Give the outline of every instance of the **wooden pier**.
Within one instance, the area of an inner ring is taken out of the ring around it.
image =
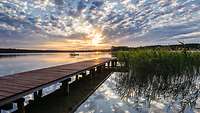
[[[116,66],[117,62],[116,59],[112,58],[102,58],[98,59],[90,60],[69,64],[63,65],[47,68],[20,73],[15,74],[6,76],[4,77],[0,77],[0,110],[3,109],[10,109],[13,103],[17,103],[18,111],[20,113],[25,113],[24,106],[24,100],[25,102],[24,96],[28,95],[29,94],[34,94],[34,100],[37,100],[42,97],[42,89],[57,83],[62,83],[61,89],[62,88],[63,88],[66,95],[70,92],[69,89],[69,82],[71,81],[71,77],[77,76],[81,74],[84,76],[82,77],[87,76],[86,71],[89,71],[89,75],[91,76],[96,73],[94,72],[99,72],[103,70],[105,68],[110,68]]]

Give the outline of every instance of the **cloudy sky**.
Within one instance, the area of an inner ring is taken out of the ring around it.
[[[0,0],[0,47],[9,48],[57,49],[85,49],[108,48],[114,45],[139,46],[161,44],[176,44],[178,40],[187,43],[200,43],[200,0]]]

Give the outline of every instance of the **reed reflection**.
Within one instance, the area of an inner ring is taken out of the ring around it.
[[[118,57],[123,65],[130,71],[122,73],[117,77],[115,78],[116,86],[115,90],[120,97],[126,102],[134,107],[138,108],[151,108],[153,104],[151,103],[159,102],[158,107],[162,107],[161,102],[164,106],[166,111],[178,112],[182,113],[187,111],[184,111],[189,108],[191,110],[190,113],[194,112],[194,109],[198,107],[197,100],[200,94],[200,65],[199,58],[192,53],[188,53],[187,55],[183,55],[183,53],[168,53],[163,54],[158,52],[154,54],[145,52],[146,53],[137,53],[137,57],[135,52],[131,56],[127,54],[120,55],[124,57]],[[167,57],[167,54],[174,54],[173,56]],[[148,59],[144,58],[148,55]],[[160,55],[165,55],[163,56]]]

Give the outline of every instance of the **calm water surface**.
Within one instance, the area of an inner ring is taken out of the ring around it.
[[[123,73],[115,72],[81,105],[75,113],[200,113],[200,78],[199,74],[195,74],[191,75],[190,74],[186,74],[179,76],[178,75],[174,76],[173,75],[169,76],[165,76],[157,75],[149,76],[148,74],[145,76],[140,75],[140,76],[134,74],[130,71],[131,72]]]
[[[109,57],[111,56],[110,53],[103,53],[93,52],[89,53],[85,52],[87,53],[79,53],[79,56],[70,56],[70,53],[46,53],[40,54],[42,53],[28,54],[20,53],[12,54],[14,53],[8,54],[0,54],[0,76],[10,75],[11,74],[28,71],[37,69],[49,67],[59,65],[71,63],[86,60],[93,59],[103,57]]]

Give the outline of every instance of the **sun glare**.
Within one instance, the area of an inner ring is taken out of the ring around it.
[[[91,44],[97,46],[102,43],[102,42],[104,38],[102,31],[98,29],[96,29],[92,31],[88,36],[88,37],[91,41]]]
[[[102,38],[101,35],[94,35],[94,37],[92,39],[92,43],[93,45],[97,45],[101,43],[102,42]]]

